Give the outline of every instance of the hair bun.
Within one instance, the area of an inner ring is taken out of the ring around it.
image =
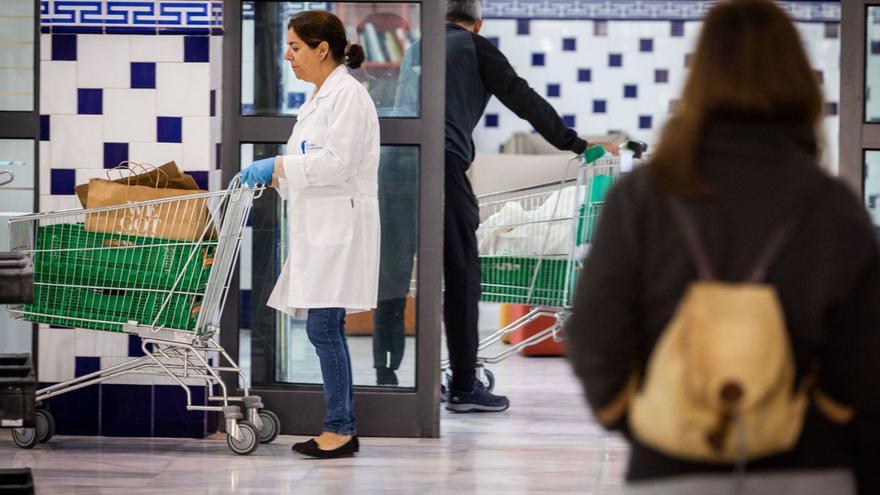
[[[361,66],[365,59],[365,53],[363,47],[359,44],[351,44],[345,49],[346,64],[349,68],[356,69]]]

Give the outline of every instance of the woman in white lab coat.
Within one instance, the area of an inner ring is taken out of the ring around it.
[[[308,11],[295,15],[288,24],[286,58],[297,78],[316,85],[313,95],[300,109],[285,155],[256,161],[241,172],[242,181],[251,185],[273,183],[286,201],[290,223],[291,251],[268,302],[268,306],[298,318],[307,318],[307,333],[321,364],[326,411],[322,434],[313,439],[293,446],[294,451],[316,458],[329,458],[353,455],[359,448],[353,411],[351,360],[344,332],[345,314],[369,310],[376,307],[379,266],[380,228],[377,195],[377,175],[380,143],[378,119],[374,103],[363,86],[348,73],[347,67],[358,68],[364,60],[363,47],[347,42],[344,26],[336,16],[326,11]]]

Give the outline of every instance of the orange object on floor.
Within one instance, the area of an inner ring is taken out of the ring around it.
[[[499,319],[499,329],[503,329],[515,321],[524,316],[530,311],[530,306],[521,304],[502,303],[500,304]],[[502,342],[506,344],[511,344],[511,335],[507,334],[502,337]]]
[[[524,356],[563,356],[565,352],[564,342],[555,342],[551,335],[545,340],[538,344],[530,346],[520,350],[520,354]],[[510,343],[514,345],[519,343],[551,326],[555,322],[555,318],[542,316],[528,324],[521,329],[510,334]],[[531,306],[521,305],[516,306],[521,306],[526,309],[512,321],[526,315],[531,310]]]

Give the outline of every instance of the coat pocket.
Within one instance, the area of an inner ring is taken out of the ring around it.
[[[332,246],[349,244],[353,239],[354,219],[354,206],[353,199],[349,196],[338,196],[336,197],[322,197],[306,199],[306,221],[307,239],[310,245],[317,246]]]

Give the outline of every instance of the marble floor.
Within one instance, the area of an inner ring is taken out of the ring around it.
[[[204,493],[215,494],[422,494],[615,494],[620,492],[626,457],[625,444],[615,436],[604,433],[586,413],[579,389],[565,361],[559,358],[526,358],[515,356],[494,367],[498,380],[497,391],[509,395],[513,407],[505,413],[485,415],[457,415],[443,411],[440,439],[363,438],[361,452],[356,458],[325,461],[308,460],[291,454],[290,445],[304,437],[283,436],[246,457],[232,455],[222,438],[201,440],[73,437],[58,436],[48,443],[27,451],[15,448],[7,430],[0,430],[0,468],[32,467],[39,494],[141,494],[172,493],[176,495]]]

